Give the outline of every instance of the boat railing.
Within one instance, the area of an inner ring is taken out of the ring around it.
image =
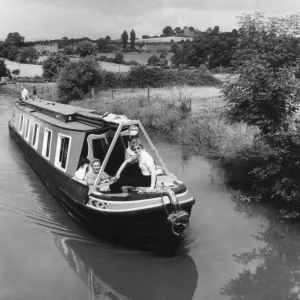
[[[137,125],[138,125],[145,137],[151,148],[151,149],[155,154],[160,164],[165,171],[166,175],[171,175],[165,164],[160,156],[158,152],[147,133],[142,124],[139,120],[129,120],[131,121],[120,122],[116,132],[115,133],[112,141],[107,152],[103,162],[102,163],[101,167],[96,180],[93,187],[92,185],[92,189],[94,190],[96,186],[97,187],[99,183],[105,168],[112,152],[120,134],[124,126]]]

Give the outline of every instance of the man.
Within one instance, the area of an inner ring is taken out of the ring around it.
[[[23,86],[21,86],[21,96],[22,100],[28,100],[29,98],[29,93],[27,89]]]

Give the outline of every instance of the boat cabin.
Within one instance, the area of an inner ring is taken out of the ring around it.
[[[101,166],[100,173],[96,182],[95,187],[98,183],[103,172],[113,177],[125,159],[125,151],[128,146],[129,132],[129,127],[134,124],[138,127],[149,146],[155,160],[158,164],[162,166],[162,173],[166,175],[170,174],[157,152],[141,123],[137,120],[130,120],[126,117],[109,113],[100,114],[94,110],[77,107],[49,101],[28,99],[18,102],[14,109],[11,122],[22,139],[26,141],[31,150],[35,151],[45,160],[56,169],[75,180],[74,175],[79,166],[79,161],[83,158],[88,158],[91,162],[94,158],[98,158],[101,162]],[[82,184],[86,184],[83,180]]]

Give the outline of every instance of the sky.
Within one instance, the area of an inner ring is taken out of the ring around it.
[[[146,34],[152,36],[161,34],[164,27],[169,26],[173,28],[177,27],[192,26],[196,29],[205,30],[209,27],[219,26],[221,31],[228,31],[237,28],[237,17],[245,13],[264,12],[271,16],[284,16],[300,12],[300,0],[181,0],[0,0],[0,40],[4,40],[9,32],[19,32],[28,41],[43,39],[53,39],[65,37],[72,38],[88,37],[95,40],[108,35],[113,39],[120,38],[121,33],[125,30],[129,32],[134,29],[138,38]]]

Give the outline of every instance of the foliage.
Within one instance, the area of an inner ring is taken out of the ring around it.
[[[5,60],[1,60],[0,58],[0,78],[3,77],[10,77],[10,73],[8,69],[7,70],[6,65],[4,61]]]
[[[114,62],[118,64],[120,64],[124,61],[124,57],[123,53],[119,52],[118,51],[115,55]]]
[[[18,76],[20,74],[20,70],[18,69],[14,69],[11,73],[16,76]]]
[[[167,26],[163,29],[163,33],[164,35],[169,37],[170,36],[174,36],[175,34],[171,26]]]
[[[195,38],[192,42],[188,40],[183,42],[182,44],[173,44],[171,50],[175,54],[171,59],[172,63],[176,66],[183,64],[185,65],[198,67],[202,64],[206,64],[209,69],[214,68],[221,65],[221,66],[226,67],[231,66],[232,57],[235,52],[236,47],[238,43],[238,37],[233,32],[225,32],[216,34],[216,31],[212,30],[211,31],[205,32],[202,36]]]
[[[101,39],[97,40],[97,45],[100,52],[107,52],[110,39],[104,38],[99,38]]]
[[[22,48],[21,48],[19,56],[19,61],[23,63],[33,63],[37,61],[38,57],[38,53],[36,49],[32,47],[24,47]]]
[[[259,127],[263,133],[275,132],[286,127],[289,119],[297,110],[297,104],[300,94],[300,85],[298,80],[294,75],[294,67],[299,60],[300,43],[299,39],[294,35],[297,26],[300,22],[299,14],[294,16],[282,18],[274,18],[266,19],[263,14],[257,14],[253,15],[244,15],[240,20],[240,41],[235,58],[236,71],[239,75],[235,82],[227,84],[223,90],[227,104],[227,116],[230,121],[244,121],[250,125],[255,125]]]
[[[125,51],[128,41],[128,34],[126,30],[124,30],[121,36],[122,46],[123,44],[123,48]]]
[[[19,48],[16,47],[16,46],[13,46],[9,47],[9,52],[8,50],[7,58],[12,61],[13,61],[17,60],[19,53]]]
[[[67,55],[72,55],[76,54],[76,52],[75,47],[74,47],[70,45],[69,45],[65,47],[63,51],[64,54]]]
[[[136,35],[134,30],[132,28],[132,31],[130,33],[131,49],[133,51],[135,47],[135,45]]]
[[[99,66],[97,61],[91,58],[88,58],[77,61],[69,62],[62,70],[59,75],[57,89],[58,87],[58,93],[59,101],[63,103],[67,103],[71,100],[82,99],[90,92],[92,88],[97,89],[103,84],[103,72]]]
[[[6,40],[5,38],[5,43],[8,45],[14,46],[19,48],[19,47],[23,46],[23,45],[25,38],[22,36],[17,32],[13,32],[8,34]]]
[[[299,64],[300,41],[298,37],[300,32],[300,15],[293,15],[282,18],[275,17],[266,19],[263,13],[262,14],[244,15],[240,18],[240,35],[241,40],[236,53],[234,63],[239,74],[236,81],[225,86],[224,93],[227,104],[226,116],[231,122],[244,120],[248,125],[256,125],[260,130],[257,140],[266,145],[265,150],[250,157],[247,153],[242,153],[237,159],[233,169],[241,169],[246,158],[248,158],[248,183],[251,182],[250,189],[253,193],[252,199],[259,200],[271,200],[278,203],[282,200],[299,208],[300,187],[299,183],[300,169],[300,148],[299,123],[294,115],[298,108],[298,103],[300,95],[300,82],[295,76],[295,70]]]
[[[59,73],[65,66],[69,61],[69,58],[66,56],[59,53],[55,53],[51,55],[43,62],[43,77],[47,79],[49,81],[55,81],[58,77]]]
[[[157,56],[158,55],[153,55],[149,57],[148,61],[148,65],[157,66],[160,60]]]
[[[97,44],[93,43],[89,41],[82,41],[77,44],[77,52],[79,53],[80,57],[86,57],[90,55],[96,55],[97,51]]]

